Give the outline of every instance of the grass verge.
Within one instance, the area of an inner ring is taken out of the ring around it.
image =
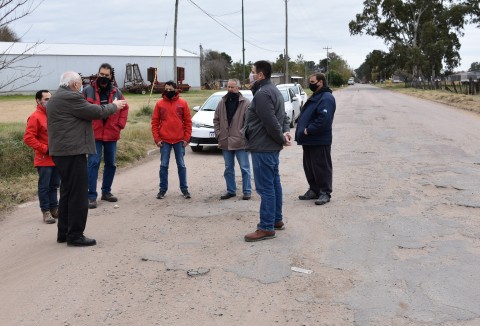
[[[408,95],[440,103],[461,109],[474,112],[476,113],[480,113],[480,95],[470,95],[458,94],[450,92],[443,90],[428,90],[412,88],[411,87],[405,88],[404,83],[397,85],[393,86],[377,85],[378,87],[402,93]]]

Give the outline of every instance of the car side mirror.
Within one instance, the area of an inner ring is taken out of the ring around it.
[[[199,111],[200,107],[201,106],[195,106],[191,109],[194,111]]]
[[[298,98],[296,96],[292,98],[292,101],[298,101]]]

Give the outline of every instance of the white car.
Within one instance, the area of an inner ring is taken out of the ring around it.
[[[295,94],[299,99],[300,103],[300,107],[301,109],[306,102],[308,98],[308,96],[300,84],[296,83],[292,83],[288,84],[280,84],[276,86],[283,87],[288,87],[292,88]]]
[[[352,76],[351,79],[350,77],[347,83],[349,85],[354,85],[355,84],[354,79]]]
[[[285,112],[290,119],[290,126],[292,129],[295,125],[296,118],[299,116],[300,112],[300,100],[296,97],[294,92],[292,88],[287,86],[283,86],[277,85],[277,87],[281,93],[284,99]]]
[[[211,146],[218,147],[218,142],[215,136],[213,121],[217,106],[223,96],[227,94],[227,91],[220,91],[213,94],[200,106],[196,106],[192,109],[197,112],[192,118],[192,132],[189,145],[193,152],[200,152],[206,146]],[[249,90],[240,90],[243,96],[251,101],[253,98],[253,93]]]

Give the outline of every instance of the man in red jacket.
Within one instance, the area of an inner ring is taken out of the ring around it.
[[[104,156],[104,170],[101,190],[102,192],[101,199],[110,202],[116,202],[118,199],[111,192],[111,188],[115,174],[116,169],[115,165],[117,142],[120,138],[120,131],[125,128],[128,116],[128,104],[125,109],[119,110],[114,114],[105,119],[99,120],[94,120],[92,123],[94,131],[96,147],[96,154],[88,154],[88,185],[89,209],[97,208],[97,185],[98,173],[102,156],[102,148]],[[122,92],[112,83],[113,75],[113,70],[110,64],[104,63],[100,66],[97,79],[83,90],[83,94],[87,101],[93,104],[102,105],[109,104],[116,100],[125,100]]]
[[[39,175],[38,184],[38,196],[43,217],[43,221],[47,224],[53,224],[58,216],[58,203],[57,192],[60,182],[60,176],[56,167],[49,153],[48,146],[47,118],[46,113],[46,105],[51,96],[49,90],[39,90],[35,96],[37,104],[36,110],[31,114],[27,121],[26,130],[24,136],[24,142],[35,151],[34,160],[34,165],[37,169]]]
[[[185,162],[184,162],[185,148],[189,142],[192,130],[192,126],[190,110],[186,101],[180,97],[176,90],[176,85],[174,81],[167,81],[165,84],[165,89],[160,100],[156,103],[151,121],[152,133],[155,143],[160,149],[160,159],[161,161],[159,175],[160,180],[158,199],[163,199],[168,189],[168,172],[171,149],[173,148],[175,155],[180,183],[180,188],[185,199],[189,199],[191,196],[188,190]]]

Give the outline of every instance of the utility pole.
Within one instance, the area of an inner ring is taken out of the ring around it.
[[[288,58],[288,5],[287,7],[288,0],[285,0],[285,83],[289,83],[289,79]]]
[[[178,0],[176,0],[175,5],[175,11],[174,30],[174,47],[173,52],[174,50],[173,57],[173,70],[174,82],[177,83],[177,54],[176,50],[177,46],[177,28],[178,8]]]
[[[327,47],[322,48],[325,49],[326,49],[327,53],[327,57],[326,61],[327,63],[326,72],[325,76],[326,74],[326,80],[328,85],[328,72],[329,56],[329,50],[331,49],[333,48],[331,48],[327,46]]]
[[[242,1],[242,60],[243,58],[242,64],[243,62],[242,68],[242,72],[241,85],[242,89],[245,89],[245,56],[244,37],[244,9],[243,0]]]

